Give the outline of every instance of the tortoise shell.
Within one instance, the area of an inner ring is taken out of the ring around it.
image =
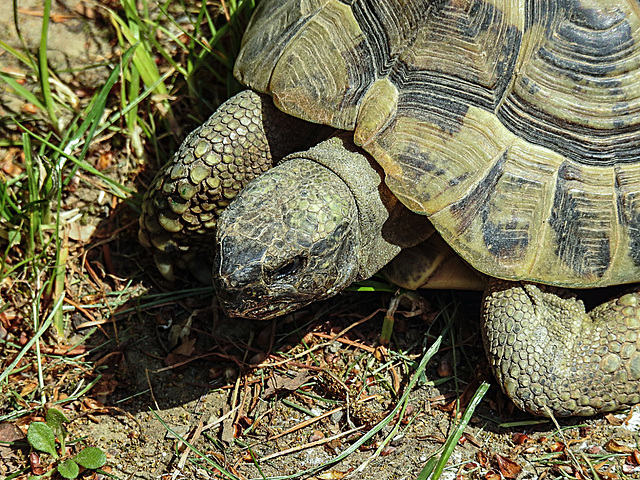
[[[354,132],[354,141],[368,151],[385,170],[387,186],[409,208],[428,217],[446,241],[475,268],[491,276],[577,287],[601,286],[640,281],[640,6],[636,0],[263,0],[246,32],[235,72],[237,78],[252,89],[271,94],[277,107],[290,115]]]

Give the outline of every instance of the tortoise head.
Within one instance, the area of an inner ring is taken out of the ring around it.
[[[301,154],[295,154],[276,167],[253,180],[234,200],[219,218],[216,240],[216,255],[213,272],[215,286],[223,307],[229,315],[257,319],[269,319],[300,308],[314,301],[335,295],[355,281],[369,277],[397,253],[398,247],[375,248],[381,238],[380,229],[388,215],[376,191],[381,179],[362,156],[345,150],[340,139],[331,139]],[[350,179],[344,168],[356,155],[358,163],[348,169],[354,178]],[[329,166],[339,157],[338,165]],[[363,171],[363,164],[371,171]]]
[[[312,161],[302,159],[280,165],[251,182],[231,204],[219,220],[217,239],[218,245],[214,273],[217,289],[226,311],[232,316],[266,319],[297,309],[317,299],[325,298],[342,290],[356,279],[358,271],[358,248],[360,241],[356,203],[346,184],[328,169]]]

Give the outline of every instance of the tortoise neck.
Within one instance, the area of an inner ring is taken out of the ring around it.
[[[304,152],[294,154],[287,157],[282,161],[294,160],[296,158],[304,158],[314,161],[330,170],[346,184],[353,196],[358,209],[358,219],[361,238],[359,256],[359,271],[357,280],[362,280],[370,277],[393,259],[400,252],[401,247],[388,241],[383,238],[382,231],[383,226],[389,217],[389,213],[380,195],[382,179],[380,174],[366,153],[353,144],[350,138],[351,133],[333,137]]]

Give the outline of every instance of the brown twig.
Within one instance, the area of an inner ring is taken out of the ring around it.
[[[346,408],[346,406],[342,405],[344,406],[337,407],[320,415],[304,421],[299,423],[288,429],[276,435],[269,438],[268,441],[271,441],[306,427],[321,420],[326,417],[331,415]],[[377,395],[373,395],[366,397],[359,400],[358,403],[365,402],[374,399],[378,397]]]
[[[303,357],[314,351],[329,345],[334,341],[342,336],[350,330],[361,324],[362,324],[368,321],[381,311],[386,311],[383,309],[378,309],[368,316],[358,321],[353,323],[341,331],[331,338],[331,341],[321,343],[310,348],[290,358],[274,363],[263,362],[255,366],[257,368],[269,368],[286,364],[292,361]]]
[[[331,341],[335,341],[341,343],[361,349],[370,353],[374,353],[375,349],[376,348],[366,345],[344,338],[335,338],[331,335],[322,333],[313,333],[313,335],[325,339],[334,339]]]
[[[361,426],[352,429],[345,432],[341,433],[312,442],[294,447],[279,452],[273,453],[257,460],[261,462],[300,451],[306,449],[325,444],[342,437],[347,436],[351,434],[361,430],[365,428],[365,426]]]

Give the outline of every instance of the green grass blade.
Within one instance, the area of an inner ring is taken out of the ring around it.
[[[483,382],[479,387],[470,401],[466,409],[462,418],[446,441],[440,456],[436,462],[430,459],[425,466],[416,480],[426,480],[430,477],[433,480],[438,480],[443,472],[446,465],[458,442],[469,422],[478,405],[490,387],[489,383]]]
[[[45,333],[52,323],[57,310],[61,309],[64,297],[64,293],[55,302],[49,315],[34,335],[24,346],[14,359],[11,364],[4,369],[0,375],[0,384],[6,380],[16,366],[24,356],[32,347]]]
[[[173,430],[169,426],[155,410],[151,410],[151,412],[163,426],[166,430],[172,434],[186,446],[192,450],[195,453],[200,456],[208,463],[219,471],[219,473],[223,475],[230,480],[240,480],[238,477],[228,472],[220,465],[208,455],[202,452],[197,449],[184,438],[179,434]]]
[[[126,39],[131,45],[136,46],[133,61],[137,71],[139,72],[144,84],[148,87],[156,82],[160,77],[156,64],[150,53],[149,46],[142,34],[143,22],[138,23],[140,18],[136,8],[135,2],[131,0],[122,0],[121,3],[125,10],[129,23],[127,24],[117,16],[114,17]],[[168,93],[164,84],[160,82],[155,88],[155,93],[162,95],[167,95]]]
[[[44,7],[40,44],[38,54],[38,75],[43,96],[44,103],[49,116],[50,121],[56,131],[60,130],[59,122],[55,110],[55,106],[51,92],[47,58],[48,29],[49,25],[52,0],[45,0]]]
[[[16,93],[16,94],[35,106],[44,112],[48,111],[43,103],[30,91],[20,84],[15,80],[8,74],[0,71],[0,78],[4,80]]]
[[[77,157],[79,160],[83,160],[90,146],[90,140],[94,138],[95,133],[100,123],[110,91],[117,81],[120,76],[123,66],[128,63],[134,51],[134,47],[130,47],[123,55],[120,63],[121,67],[112,70],[105,84],[91,102],[89,106],[84,119],[77,131],[74,132],[67,142],[68,147],[72,147],[77,144],[88,130],[87,138],[80,153]],[[70,154],[69,148],[64,149]]]
[[[29,68],[33,68],[33,64],[30,57],[24,53],[14,48],[5,42],[0,39],[0,49],[4,50],[20,61],[27,65]]]
[[[62,149],[47,139],[31,132],[19,125],[28,135],[50,148],[55,152],[63,156],[77,165],[84,170],[94,175],[104,181],[112,190],[110,192],[120,198],[127,198],[131,195],[135,194],[134,190],[124,186],[110,178],[91,165],[79,160],[73,156],[68,154]]]

